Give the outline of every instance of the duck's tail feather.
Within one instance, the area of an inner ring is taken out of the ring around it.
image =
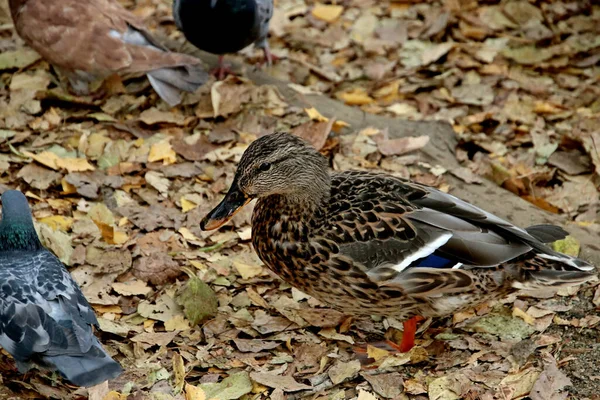
[[[201,65],[192,65],[168,68],[157,69],[147,73],[147,76],[152,86],[161,98],[167,102],[171,106],[175,106],[181,102],[181,96],[183,91],[193,93],[200,87],[209,80],[209,75]]]
[[[551,243],[560,240],[564,239],[569,233],[559,226],[547,224],[540,224],[531,226],[525,229],[529,234],[537,239],[543,243]]]
[[[514,287],[520,289],[538,289],[550,287],[566,287],[584,283],[598,277],[598,273],[595,267],[591,264],[583,260],[560,253],[553,252],[550,254],[541,253],[526,261],[526,267],[523,267],[521,279],[513,283]]]
[[[88,352],[82,355],[63,355],[47,356],[43,358],[43,362],[57,371],[66,379],[77,386],[90,387],[119,376],[123,371],[120,365],[110,357],[102,347],[98,341]]]

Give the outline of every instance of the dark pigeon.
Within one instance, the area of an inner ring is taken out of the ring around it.
[[[79,288],[61,262],[41,244],[35,230],[30,210],[25,196],[20,191],[10,190],[2,194],[2,220],[0,224],[0,344],[13,357],[20,372],[24,373],[34,366],[57,371],[70,382],[79,386],[92,386],[116,377],[122,373],[122,367],[108,355],[92,332],[92,325],[98,324],[95,314]]]
[[[256,47],[263,50],[267,64],[271,64],[274,58],[270,51],[268,40],[269,23],[273,13],[273,0],[174,0],[173,5],[173,15],[178,28],[183,32],[188,41],[198,48],[207,52],[219,55],[219,62],[218,75],[221,80],[227,70],[223,65],[223,54],[236,52],[254,43]]]

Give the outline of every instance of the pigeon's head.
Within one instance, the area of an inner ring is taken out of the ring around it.
[[[253,199],[276,195],[293,197],[300,201],[318,199],[329,195],[330,183],[327,160],[309,144],[297,136],[287,133],[277,133],[261,137],[252,143],[243,154],[237,169],[232,185],[222,202],[205,217],[201,224],[201,228],[206,230],[215,229],[227,222],[238,211]]]
[[[26,198],[22,192],[15,190],[8,190],[3,193],[1,197],[2,205],[2,219],[0,222],[0,251],[23,250],[37,250],[42,248],[41,244],[36,233],[30,209]]]

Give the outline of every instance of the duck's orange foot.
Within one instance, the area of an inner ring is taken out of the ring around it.
[[[415,336],[417,329],[417,323],[425,319],[420,316],[415,316],[403,322],[404,329],[402,339],[400,345],[395,345],[395,348],[400,352],[407,352],[411,350],[414,346],[415,342]]]

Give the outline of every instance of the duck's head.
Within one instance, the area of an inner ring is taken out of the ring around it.
[[[243,154],[239,164],[232,184],[226,196],[201,222],[200,226],[202,230],[210,230],[218,228],[227,222],[244,206],[254,199],[275,195],[283,195],[300,201],[313,199],[316,201],[329,194],[330,177],[329,177],[327,160],[309,144],[297,136],[287,133],[275,133],[270,135],[266,135],[253,142]]]

